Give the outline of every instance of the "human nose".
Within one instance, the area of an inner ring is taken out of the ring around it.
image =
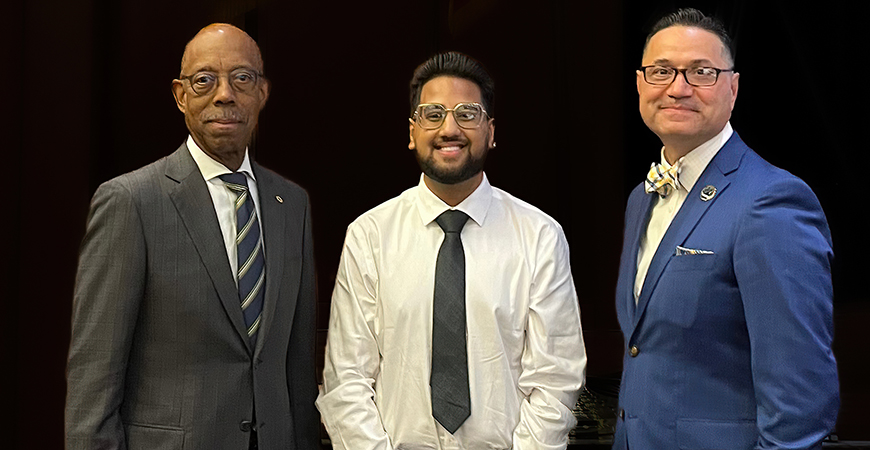
[[[667,91],[668,95],[672,97],[679,98],[691,96],[693,92],[693,86],[688,83],[686,76],[686,72],[684,70],[675,72],[675,78],[672,83],[668,86]]]
[[[454,111],[450,110],[446,114],[444,120],[442,124],[439,128],[439,133],[443,135],[450,136],[456,135],[460,133],[460,128],[457,123],[454,115]]]
[[[216,103],[230,103],[234,102],[235,98],[235,91],[227,77],[221,76],[216,81],[214,101]]]

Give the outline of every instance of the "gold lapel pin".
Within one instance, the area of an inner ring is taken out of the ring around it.
[[[718,190],[712,185],[706,185],[701,191],[700,195],[700,199],[705,202],[710,200],[714,198]]]
[[[277,197],[275,197],[278,202],[283,204],[284,201],[282,197],[278,195],[275,196]]]

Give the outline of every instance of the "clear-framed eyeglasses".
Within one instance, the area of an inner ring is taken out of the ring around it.
[[[456,123],[460,128],[467,129],[474,129],[479,128],[481,124],[488,115],[482,104],[475,103],[458,103],[452,108],[447,108],[440,104],[436,104],[426,103],[418,105],[413,115],[412,121],[419,125],[421,128],[429,130],[441,128],[448,113],[452,113]]]
[[[252,69],[241,68],[232,71],[226,75],[228,81],[233,90],[242,93],[250,93],[254,91],[263,75],[257,71]],[[201,71],[191,75],[180,77],[179,79],[188,81],[194,93],[199,96],[207,94],[211,92],[217,87],[219,78],[225,75],[207,71]]]
[[[669,85],[675,80],[678,73],[682,73],[686,82],[690,85],[700,87],[715,85],[721,72],[733,72],[735,69],[722,69],[711,67],[705,67],[699,66],[680,69],[672,67],[659,65],[651,65],[638,68],[643,74],[645,82],[654,85]]]

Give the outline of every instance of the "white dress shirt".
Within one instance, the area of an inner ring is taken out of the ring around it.
[[[670,224],[695,184],[709,163],[731,136],[734,133],[729,121],[725,126],[722,131],[712,138],[691,151],[679,160],[680,170],[678,177],[679,184],[678,188],[663,198],[654,193],[648,195],[657,195],[647,227],[639,248],[634,294],[635,302],[639,300],[644,281],[653,257]],[[664,154],[664,146],[661,150],[661,164],[667,168],[671,167]]]
[[[221,163],[215,160],[198,147],[190,135],[187,141],[187,146],[208,187],[224,240],[231,269],[233,274],[238,274],[237,247],[236,243],[237,229],[237,218],[235,208],[235,204],[238,194],[230,190],[219,176],[233,172]],[[238,171],[243,173],[247,178],[249,193],[254,202],[262,237],[262,228],[257,185],[246,148],[244,160]],[[263,253],[265,256],[265,244],[263,243]]]
[[[433,449],[566,449],[568,431],[576,424],[571,410],[584,381],[586,357],[581,331],[578,302],[570,269],[568,244],[558,223],[536,208],[492,186],[485,176],[479,188],[456,207],[471,217],[460,234],[466,257],[466,295],[468,354],[471,415],[452,436],[432,416],[429,383],[435,262],[444,234],[434,219],[450,207],[432,193],[423,182],[360,216],[349,226],[333,293],[322,390],[316,402],[335,448],[348,450]]]

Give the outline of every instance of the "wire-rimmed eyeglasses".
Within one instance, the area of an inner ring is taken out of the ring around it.
[[[226,75],[230,85],[235,92],[248,93],[253,91],[258,84],[259,79],[264,77],[261,73],[255,70],[242,68],[234,70]],[[196,95],[204,95],[209,93],[217,87],[219,78],[223,75],[208,71],[201,71],[191,75],[179,77],[180,80],[187,80],[190,84],[191,88]]]
[[[426,103],[418,105],[411,120],[422,128],[429,130],[440,128],[444,121],[448,112],[452,112],[454,118],[456,123],[460,128],[467,129],[477,129],[488,115],[482,104],[474,102],[472,103],[458,103],[452,108],[448,108],[440,104]]]

